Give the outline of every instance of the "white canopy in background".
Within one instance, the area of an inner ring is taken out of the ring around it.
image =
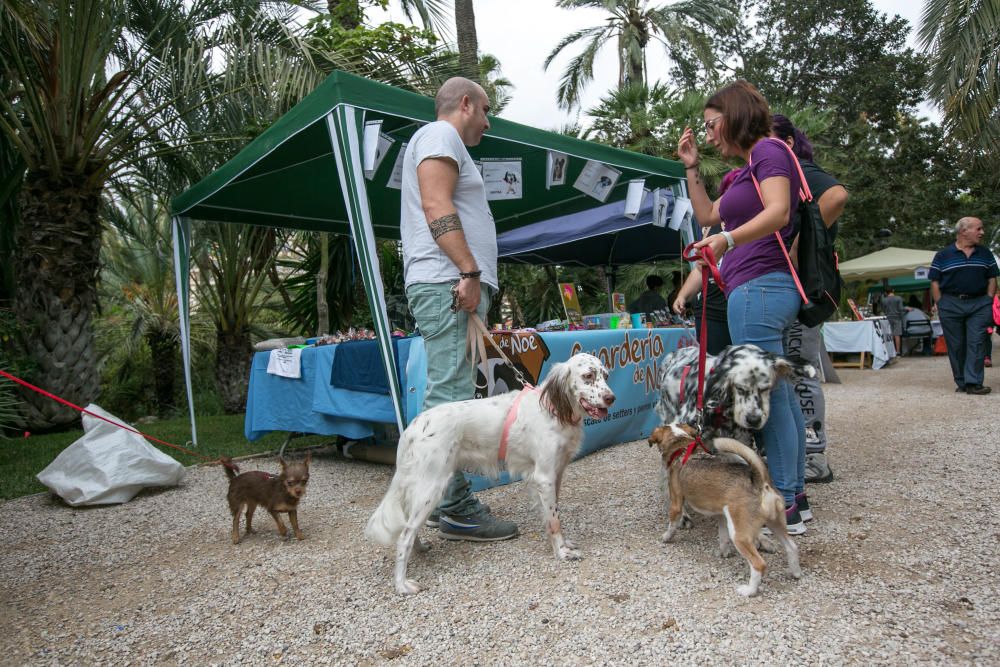
[[[912,276],[914,271],[919,267],[930,267],[935,251],[890,247],[839,264],[839,270],[844,280],[874,280],[907,275]]]

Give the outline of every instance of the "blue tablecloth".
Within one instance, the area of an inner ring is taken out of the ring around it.
[[[268,374],[267,367],[270,352],[255,353],[250,374],[245,425],[245,434],[248,440],[254,440],[271,431],[289,431],[311,433],[322,435],[341,435],[352,440],[373,436],[372,423],[395,423],[395,414],[389,395],[349,390],[332,386],[330,381],[337,345],[303,348],[301,356],[301,378],[295,379]],[[422,357],[423,340],[415,337],[398,340],[401,383],[408,395],[412,392],[405,385],[406,368],[414,342]]]
[[[539,384],[551,366],[581,351],[596,355],[610,370],[609,384],[618,399],[604,420],[584,419],[584,439],[577,457],[614,444],[647,437],[657,424],[655,380],[659,361],[669,352],[695,343],[694,329],[671,328],[558,332],[498,333],[494,337],[530,383]],[[303,349],[301,379],[291,379],[266,374],[268,352],[256,353],[251,373],[245,428],[247,438],[253,440],[270,431],[297,431],[358,439],[373,435],[373,422],[395,423],[391,399],[386,395],[346,390],[330,385],[331,369],[338,345]],[[399,340],[401,382],[405,395],[404,413],[408,422],[420,412],[426,381],[426,359],[422,339],[417,337]],[[478,385],[487,387],[481,394],[501,392],[520,387],[512,371],[489,346],[487,363],[481,365]],[[471,475],[475,489],[484,488],[496,482]]]

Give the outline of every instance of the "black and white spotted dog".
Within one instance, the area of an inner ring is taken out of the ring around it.
[[[748,445],[752,445],[752,431],[761,429],[769,418],[770,392],[781,378],[789,379],[793,384],[803,377],[816,377],[816,369],[807,363],[766,352],[756,345],[730,345],[717,356],[707,355],[704,398],[705,409],[701,435],[707,445],[716,437],[734,438]],[[697,424],[698,348],[694,346],[681,349],[666,356],[660,364],[657,380],[660,395],[656,408],[662,423]]]

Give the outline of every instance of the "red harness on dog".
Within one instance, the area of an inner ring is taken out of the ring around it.
[[[525,384],[522,389],[515,398],[506,416],[503,426],[500,441],[498,455],[498,461],[506,461],[508,441],[510,430],[517,417],[519,406],[521,401],[527,393],[536,393],[539,391],[529,384]]]
[[[709,278],[713,278],[720,289],[726,288],[719,272],[712,248],[708,245],[696,249],[693,243],[684,248],[683,259],[687,261],[701,261],[703,265],[702,270],[702,309],[701,332],[699,338],[699,358],[697,404],[699,433],[695,437],[694,441],[686,448],[681,465],[686,464],[696,447],[700,447],[708,454],[708,450],[701,439],[700,432],[704,422],[704,400],[705,372],[707,352],[707,305]],[[683,402],[684,380],[690,369],[688,365],[682,373],[680,398]],[[668,463],[668,467],[679,452],[678,450]],[[721,412],[721,408],[717,408],[717,412]]]

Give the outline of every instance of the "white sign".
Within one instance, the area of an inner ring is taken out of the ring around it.
[[[693,216],[693,207],[690,199],[683,197],[675,197],[674,202],[674,206],[669,224],[670,229],[677,231],[682,228],[689,229],[691,225],[691,220]]]
[[[645,183],[644,179],[634,179],[629,182],[625,201],[624,216],[632,220],[636,219],[646,194]]]
[[[576,180],[573,187],[602,202],[606,202],[610,193],[615,186],[621,174],[618,170],[592,160],[586,163],[580,175]]]
[[[564,185],[566,180],[566,176],[568,169],[568,155],[564,153],[553,151],[547,151],[546,190],[556,185]]]
[[[386,186],[393,189],[401,190],[403,163],[407,146],[407,143],[403,142],[397,156],[389,179]]]
[[[914,279],[919,280],[924,280],[928,279],[929,275],[929,267],[917,267],[914,272]]]
[[[364,172],[366,179],[371,180],[380,167],[388,151],[395,142],[390,136],[380,131],[381,121],[370,121],[365,125],[364,144]]]
[[[520,159],[514,160],[482,160],[482,175],[486,191],[486,200],[506,200],[522,198],[523,189],[522,172],[522,164]]]
[[[666,189],[659,189],[653,190],[653,202],[654,208],[653,212],[652,225],[662,228],[667,226],[669,206],[670,201]]]

